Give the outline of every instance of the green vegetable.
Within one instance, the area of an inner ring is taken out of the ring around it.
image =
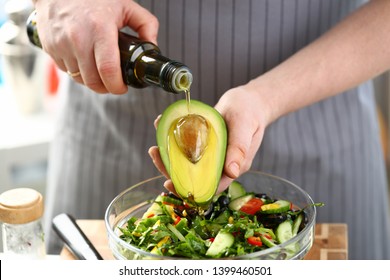
[[[233,200],[229,203],[229,208],[232,210],[238,211],[243,205],[253,198],[254,198],[254,194],[249,193],[251,194],[246,194],[237,198]]]
[[[217,235],[209,248],[206,253],[206,256],[216,257],[220,256],[229,248],[233,245],[234,241],[235,240],[233,235],[232,234],[228,232],[220,231]]]
[[[292,222],[291,220],[287,220],[278,225],[278,226],[275,232],[276,237],[278,242],[281,243],[285,242],[292,238],[293,237],[292,228]]]
[[[292,236],[296,236],[297,235],[301,224],[304,218],[304,214],[302,213],[300,213],[295,219],[292,226]]]
[[[189,230],[188,225],[188,220],[185,218],[181,218],[179,222],[177,223],[175,227],[176,227],[176,228],[180,233],[184,235],[188,233]]]
[[[236,181],[233,181],[229,186],[228,191],[228,195],[231,200],[233,200],[246,194],[246,192],[242,184]]]
[[[291,207],[291,202],[284,200],[278,200],[272,203],[266,204],[264,204],[261,208],[261,213],[266,214],[274,214],[283,213],[289,211]]]
[[[224,120],[218,111],[213,107],[197,100],[191,99],[191,112],[189,115],[187,100],[180,100],[173,103],[165,109],[158,123],[156,134],[157,138],[157,144],[159,148],[161,159],[172,181],[178,195],[188,203],[194,206],[207,206],[211,201],[217,190],[222,173],[225,160],[227,141],[227,128]]]
[[[287,241],[298,234],[299,230],[304,227],[305,219],[305,210],[292,210],[290,201],[283,200],[274,200],[270,198],[271,203],[265,204],[265,209],[252,214],[240,211],[241,207],[255,197],[255,193],[243,193],[242,185],[232,184],[228,190],[218,195],[219,198],[226,197],[226,199],[213,199],[207,215],[202,215],[203,211],[196,208],[189,208],[178,199],[163,194],[158,196],[141,218],[131,217],[124,228],[120,228],[121,239],[143,250],[159,255],[197,259],[241,256],[276,246]],[[289,257],[299,249],[299,244],[295,243],[283,250]],[[260,222],[268,220],[274,220],[267,228]],[[274,218],[279,215],[284,219]],[[229,197],[234,199],[228,201]]]
[[[275,246],[277,245],[275,241],[275,240],[269,238],[265,235],[260,235],[261,240],[263,243],[265,245],[270,248]]]
[[[183,201],[179,199],[174,198],[169,196],[161,196],[161,202],[168,204],[177,205],[182,205],[183,203]]]

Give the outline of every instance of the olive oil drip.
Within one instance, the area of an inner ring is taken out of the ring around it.
[[[189,89],[185,89],[184,91],[186,99],[188,114],[189,115],[190,115],[190,111],[191,113],[190,108],[191,100],[190,95],[190,91]]]
[[[191,101],[190,92],[189,88],[188,88],[184,90],[186,100],[187,108],[187,114],[190,115],[190,105]],[[194,196],[192,192],[188,192],[187,197],[188,200],[191,204],[196,205],[194,198]]]
[[[190,192],[188,192],[186,201],[190,204],[193,209],[195,209],[195,210],[200,216],[204,216],[206,208],[209,206],[200,206],[195,202],[193,194]]]
[[[181,151],[192,164],[196,164],[202,157],[207,147],[210,127],[208,121],[203,116],[191,113],[191,101],[189,85],[185,79],[180,79],[179,85],[185,94],[187,110],[187,115],[177,120],[174,130],[174,136],[177,144]],[[194,190],[187,192],[186,201],[195,208],[197,209],[198,213],[202,215],[204,213],[204,209],[196,204],[194,196]]]

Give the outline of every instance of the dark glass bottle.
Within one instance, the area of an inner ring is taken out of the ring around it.
[[[174,93],[180,93],[184,91],[188,91],[192,82],[192,75],[188,67],[182,63],[175,61],[163,56],[159,48],[154,44],[150,42],[146,42],[128,34],[120,31],[119,34],[119,44],[121,64],[122,74],[124,82],[131,87],[142,88],[152,85],[158,86],[166,91]],[[35,21],[36,14],[34,11],[27,21],[27,33],[31,43],[41,48],[42,47],[40,42]]]

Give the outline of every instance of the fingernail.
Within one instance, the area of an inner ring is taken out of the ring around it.
[[[152,160],[154,161],[154,156],[153,151],[152,153],[153,148],[150,148],[148,151],[148,153]]]
[[[240,169],[239,166],[236,162],[232,162],[229,166],[229,169],[233,175],[237,178],[238,177],[240,173]]]
[[[166,189],[170,184],[169,180],[166,180],[163,184],[163,185]]]

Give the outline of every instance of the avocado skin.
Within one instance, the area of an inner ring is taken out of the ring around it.
[[[191,182],[188,180],[195,181],[200,179],[192,178],[188,171],[193,168],[189,160],[180,172],[176,172],[176,176],[172,176],[171,163],[168,148],[168,134],[172,125],[180,118],[188,114],[188,109],[186,100],[180,100],[173,103],[165,109],[157,125],[157,143],[162,161],[167,171],[171,178],[177,193],[181,198],[191,204],[202,207],[208,205],[216,191],[222,174],[225,160],[227,143],[227,128],[224,120],[216,109],[198,100],[191,100],[190,107],[190,113],[203,116],[209,123],[215,131],[216,143],[215,147],[208,147],[206,153],[213,153],[214,160],[211,167],[210,164],[200,167],[202,175],[197,177],[211,178],[207,184],[200,183],[190,188]],[[194,201],[189,201],[187,195],[190,191],[194,196]],[[201,159],[197,164],[204,164]],[[197,193],[203,193],[199,198]]]

